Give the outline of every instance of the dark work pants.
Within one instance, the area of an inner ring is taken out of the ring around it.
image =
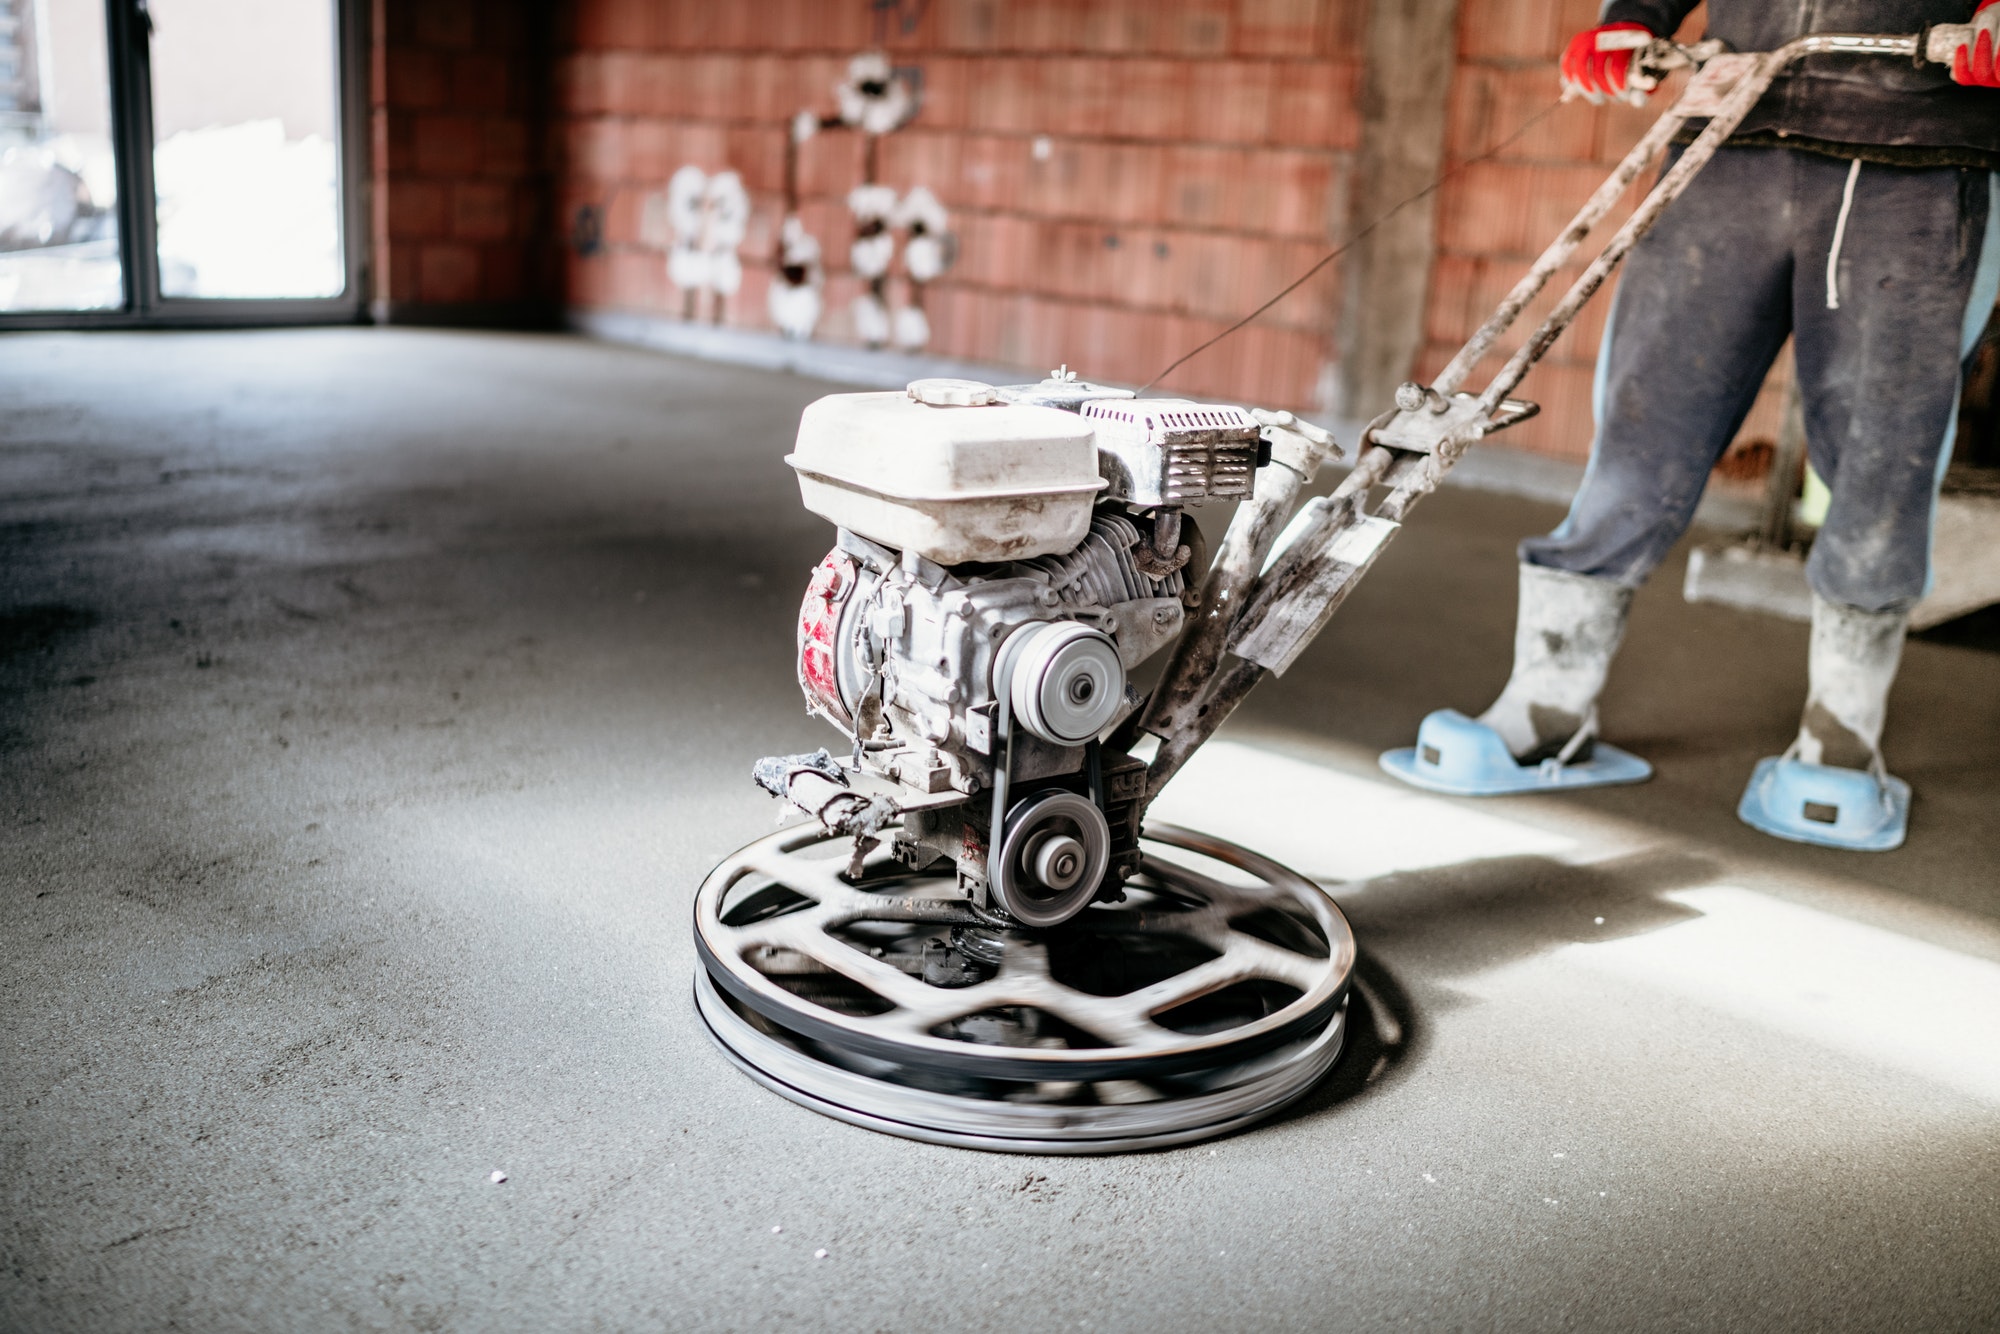
[[[1905,610],[1926,589],[1935,498],[1955,420],[1964,362],[1987,319],[2000,281],[2000,175],[1963,168],[1859,167],[1835,265],[1838,309],[1828,308],[1828,261],[1852,167],[1847,161],[1781,148],[1733,147],[1721,150],[1628,257],[1600,356],[1596,400],[1597,432],[1588,469],[1567,518],[1552,534],[1521,543],[1522,561],[1637,586],[1651,573],[1690,523],[1710,471],[1737,432],[1786,336],[1793,336],[1811,462],[1833,495],[1806,571],[1813,589],[1831,602],[1867,611]]]

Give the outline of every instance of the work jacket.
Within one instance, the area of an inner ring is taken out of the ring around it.
[[[2000,91],[1953,84],[1948,67],[1882,56],[1813,55],[1781,74],[1736,132],[1735,138],[1801,137],[1826,143],[1917,148],[1970,149],[2000,154]],[[1707,34],[1739,52],[1768,52],[1805,33],[1920,34],[1929,25],[1967,22],[1978,0],[1708,0]],[[1699,0],[1606,0],[1601,22],[1634,21],[1661,35],[1672,35]]]

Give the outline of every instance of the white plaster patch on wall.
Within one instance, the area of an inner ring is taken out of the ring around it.
[[[726,170],[710,174],[692,163],[677,170],[664,192],[647,197],[642,211],[641,238],[645,243],[666,250],[668,281],[683,292],[683,317],[695,319],[701,294],[712,294],[709,319],[719,324],[728,298],[741,289],[742,269],[738,251],[748,231],[750,200],[738,173]]]

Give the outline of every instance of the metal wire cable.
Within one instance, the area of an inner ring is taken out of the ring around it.
[[[1372,219],[1360,230],[1322,257],[1295,280],[1234,324],[1205,341],[1170,364],[1136,392],[1145,393],[1180,367],[1256,320],[1403,209],[1430,195],[1466,168],[1495,157],[1523,137],[1538,124],[1565,104],[1559,99],[1540,110],[1494,146],[1449,168],[1423,188]]]

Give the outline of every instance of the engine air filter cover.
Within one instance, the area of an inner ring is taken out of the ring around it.
[[[1242,407],[1169,399],[1125,401],[1103,400],[1084,403],[1079,415],[1096,426],[1100,469],[1108,484],[1108,497],[1140,506],[1177,506],[1250,496],[1262,448],[1261,427]]]
[[[1039,383],[1002,386],[996,392],[1001,399],[1008,402],[1054,407],[1069,412],[1079,412],[1085,403],[1097,400],[1129,400],[1135,397],[1133,391],[1081,380],[1069,374],[1053,374]]]

